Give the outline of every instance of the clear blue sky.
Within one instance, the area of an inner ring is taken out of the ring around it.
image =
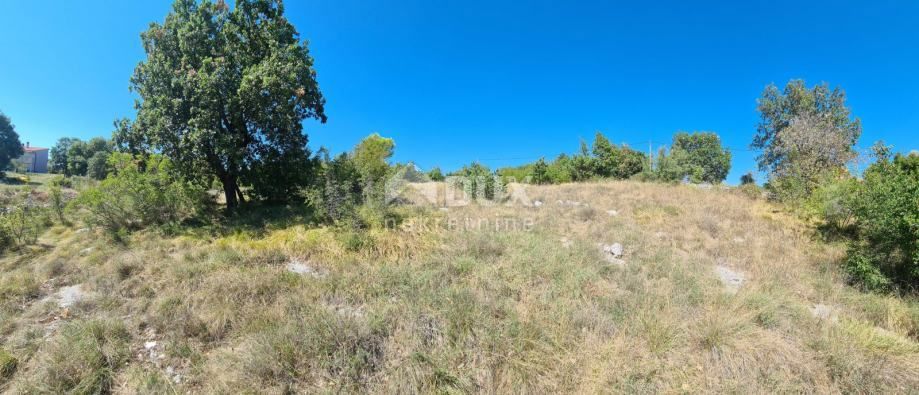
[[[313,149],[323,145],[335,152],[346,150],[368,133],[377,132],[396,139],[398,161],[414,161],[426,169],[437,165],[449,170],[476,159],[496,168],[578,150],[579,138],[590,139],[598,129],[614,140],[647,151],[647,140],[666,144],[676,130],[705,130],[719,132],[728,147],[736,148],[729,183],[755,167],[752,152],[746,151],[758,121],[754,102],[766,85],[803,77],[809,85],[823,81],[846,89],[853,112],[863,120],[862,148],[881,138],[901,152],[919,148],[919,1],[824,2],[770,1],[679,1],[615,4],[611,1],[523,1],[489,0],[439,1],[304,0],[286,2],[288,17],[311,44],[321,88],[327,99],[328,124],[306,124]],[[143,57],[139,34],[152,21],[163,21],[171,1],[34,1],[0,0],[0,110],[12,118],[23,140],[38,146],[50,146],[58,137],[110,136],[112,119],[133,115],[133,99],[127,84],[134,67]]]

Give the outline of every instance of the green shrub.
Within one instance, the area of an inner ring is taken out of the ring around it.
[[[472,164],[465,166],[453,175],[453,181],[456,186],[463,188],[467,197],[472,200],[494,200],[502,198],[504,194],[504,182],[500,176],[492,172],[488,167],[477,162],[473,162]]]
[[[855,241],[851,244],[846,268],[853,280],[870,289],[881,290],[897,287],[914,291],[919,289],[919,155],[897,156],[892,160],[882,151],[877,162],[865,171],[864,180],[854,187],[845,204],[854,219]]]
[[[9,247],[18,247],[36,243],[40,235],[49,224],[49,219],[47,210],[33,203],[31,199],[26,200],[6,207],[5,211],[0,215],[0,251]]]
[[[50,180],[49,185],[51,186],[55,186],[63,188],[73,188],[73,181],[71,177],[67,177],[62,175],[57,175]]]
[[[435,167],[428,172],[428,177],[429,177],[431,181],[437,182],[441,182],[445,180],[445,175],[444,177],[443,173],[439,167]]]
[[[139,229],[151,225],[175,224],[194,215],[198,210],[202,202],[203,192],[201,188],[182,181],[174,174],[170,161],[164,157],[153,155],[145,158],[135,157],[125,153],[114,153],[108,160],[113,171],[108,177],[96,186],[88,188],[79,195],[73,204],[87,213],[86,220],[90,225],[100,226],[114,233]]]
[[[10,379],[15,372],[17,368],[18,364],[18,360],[5,350],[0,349],[0,383],[6,380]]]
[[[752,172],[747,172],[747,173],[741,176],[740,183],[742,185],[746,185],[755,184],[755,178]]]
[[[828,178],[821,182],[800,205],[806,215],[815,218],[820,218],[824,220],[826,226],[837,231],[845,231],[851,226],[853,219],[853,214],[847,202],[857,184],[853,178],[848,176],[843,176],[834,178]]]
[[[314,210],[319,219],[326,222],[337,223],[344,222],[354,217],[355,210],[363,201],[363,193],[360,175],[352,159],[346,154],[342,154],[332,160],[324,159],[318,168],[318,172],[315,183],[307,193],[307,202]]]

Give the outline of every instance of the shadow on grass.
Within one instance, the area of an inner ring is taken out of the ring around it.
[[[4,177],[0,180],[0,184],[5,185],[22,186],[26,185],[31,186],[40,186],[43,184],[38,182],[32,181],[27,181],[21,178],[13,177]]]
[[[301,203],[283,203],[249,202],[230,212],[224,206],[213,205],[196,218],[186,221],[179,232],[190,236],[205,237],[223,236],[243,232],[258,236],[262,236],[273,230],[277,230],[299,225],[314,226],[319,225],[314,212],[308,205]]]

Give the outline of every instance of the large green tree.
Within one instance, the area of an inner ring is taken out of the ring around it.
[[[4,170],[8,168],[13,159],[15,159],[23,155],[23,148],[18,135],[9,117],[0,112],[0,175],[2,175]]]
[[[663,177],[674,177],[678,180],[687,177],[694,183],[720,183],[726,178],[730,169],[731,159],[731,152],[723,147],[718,134],[707,132],[701,132],[693,133],[679,132],[674,135],[672,147],[667,157],[662,157],[659,161],[659,167]],[[670,164],[670,168],[663,164]]]
[[[366,193],[372,195],[383,190],[385,179],[390,169],[389,162],[394,153],[395,143],[393,139],[383,137],[376,133],[373,133],[365,138],[359,143],[355,147],[352,153],[352,157],[357,170],[359,173]]]
[[[222,184],[228,208],[236,207],[242,198],[240,183],[250,184],[256,194],[276,196],[306,185],[308,178],[277,176],[308,173],[310,164],[302,122],[309,117],[325,122],[324,101],[317,83],[312,58],[294,26],[285,18],[283,3],[278,0],[237,0],[233,9],[223,1],[176,0],[164,23],[154,23],[141,35],[146,57],[137,67],[131,80],[132,88],[139,96],[136,121],[130,125],[118,125],[116,139],[122,145],[150,148],[172,159],[178,169],[189,179],[204,182],[216,177]]]
[[[79,141],[79,139],[65,137],[60,139],[50,148],[50,171],[53,173],[69,175],[68,168],[68,154],[70,149],[74,142]]]
[[[758,108],[761,118],[751,147],[761,151],[757,159],[760,170],[770,174],[770,179],[778,181],[783,178],[795,179],[795,184],[811,185],[826,172],[841,168],[854,157],[854,146],[862,132],[860,120],[852,117],[851,112],[847,106],[845,92],[838,87],[832,89],[825,83],[808,88],[802,80],[791,80],[781,92],[775,85],[768,85],[758,100]]]

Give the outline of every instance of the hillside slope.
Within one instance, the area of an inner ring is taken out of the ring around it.
[[[351,231],[303,225],[295,215],[257,225],[186,229],[173,236],[147,230],[119,244],[97,231],[56,226],[31,251],[6,254],[0,261],[0,390],[12,393],[107,389],[117,392],[448,392],[866,392],[907,393],[919,387],[919,305],[915,301],[863,293],[846,286],[838,268],[843,247],[817,242],[806,226],[772,206],[732,191],[626,182],[525,187],[531,206],[402,207],[402,230]]]

